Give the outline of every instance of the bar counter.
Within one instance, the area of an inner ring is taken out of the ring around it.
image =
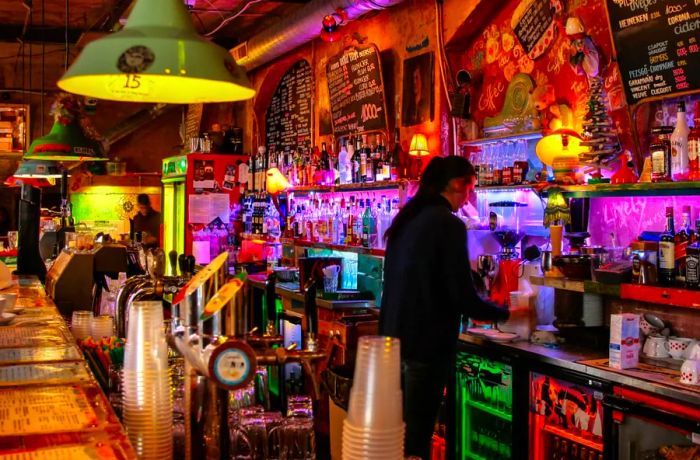
[[[22,277],[13,280],[12,286],[0,291],[0,295],[16,296],[16,303],[4,311],[15,315],[8,324],[0,326],[0,458],[62,458],[74,460],[83,459],[111,458],[124,460],[137,458],[124,430],[103,392],[90,371],[82,353],[52,300],[46,295],[43,287],[36,278]],[[2,321],[10,319],[6,314]]]
[[[669,369],[657,367],[640,363],[637,368],[621,370],[609,368],[607,364],[607,353],[596,351],[573,345],[563,344],[556,348],[550,348],[523,340],[519,341],[502,343],[496,342],[471,334],[461,334],[459,338],[462,342],[480,347],[484,349],[510,357],[512,362],[530,368],[532,364],[544,364],[575,372],[612,383],[644,391],[681,402],[698,405],[700,398],[700,387],[684,385],[679,383],[679,372]]]

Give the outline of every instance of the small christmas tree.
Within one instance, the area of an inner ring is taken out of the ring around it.
[[[603,79],[598,76],[589,78],[589,90],[588,111],[584,121],[581,145],[589,147],[590,151],[579,154],[579,160],[585,167],[583,172],[590,173],[600,178],[600,169],[613,169],[610,165],[618,159],[622,152],[617,132],[615,130],[611,119],[607,112],[605,101],[605,92],[603,86]]]

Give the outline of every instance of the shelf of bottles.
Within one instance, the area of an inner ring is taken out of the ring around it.
[[[560,459],[603,460],[603,447],[602,443],[581,437],[577,436],[571,432],[555,426],[549,425],[544,425],[543,430],[547,435],[546,443],[547,451],[545,458]]]

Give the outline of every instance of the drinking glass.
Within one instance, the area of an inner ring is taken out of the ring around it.
[[[8,231],[7,235],[8,237],[8,242],[9,248],[10,250],[15,249],[17,248],[18,238],[18,231]]]

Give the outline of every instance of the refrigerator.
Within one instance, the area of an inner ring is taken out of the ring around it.
[[[206,249],[210,246],[197,237],[197,233],[211,224],[228,229],[232,224],[231,208],[240,201],[241,194],[246,192],[248,155],[214,154],[192,153],[165,158],[162,162],[162,178],[163,248],[166,253],[174,249],[178,254],[194,254],[198,265],[210,262],[211,256]]]
[[[580,374],[553,368],[552,372],[530,372],[530,401],[529,416],[530,460],[570,459],[603,460],[605,448],[609,447],[605,437],[607,423],[605,417],[604,397],[612,392],[612,385],[608,382]]]
[[[526,459],[526,451],[520,452],[512,446],[521,448],[527,444],[526,434],[519,428],[521,424],[513,424],[514,420],[522,419],[517,414],[524,414],[527,405],[519,404],[517,396],[519,383],[522,379],[509,357],[496,354],[490,354],[488,350],[468,344],[460,344],[457,354],[454,369],[448,388],[448,393],[454,402],[448,423],[446,444],[447,448],[446,458],[486,460]],[[527,398],[521,398],[525,403]]]
[[[604,458],[614,460],[698,459],[700,459],[700,398],[696,405],[670,400],[657,395],[630,388],[616,387],[612,395],[608,395],[604,400],[604,409],[609,412],[611,422],[609,431],[612,441]]]

